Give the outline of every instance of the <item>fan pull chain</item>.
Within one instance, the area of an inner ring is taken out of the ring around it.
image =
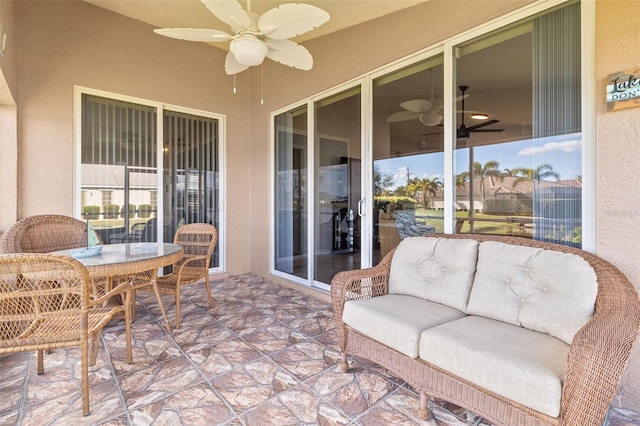
[[[236,84],[236,74],[233,74],[233,93],[235,94],[237,93]]]
[[[261,66],[261,105],[264,105],[264,67],[262,63]]]

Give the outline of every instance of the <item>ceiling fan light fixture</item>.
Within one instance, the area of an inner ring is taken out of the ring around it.
[[[424,114],[420,116],[419,120],[425,125],[428,126],[437,126],[441,121],[443,117],[443,115],[432,111]]]
[[[489,118],[488,114],[482,113],[473,113],[471,116],[472,119],[481,120],[485,120]]]
[[[230,45],[230,49],[236,59],[241,65],[252,66],[260,65],[264,60],[268,52],[268,48],[264,42],[252,36],[248,35],[249,36],[242,36],[231,41]]]

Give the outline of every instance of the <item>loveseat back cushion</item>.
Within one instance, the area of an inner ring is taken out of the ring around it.
[[[421,335],[419,348],[420,358],[427,362],[483,388],[552,417],[558,417],[569,349],[569,345],[551,336],[502,322],[478,316],[469,316],[464,318],[442,324],[424,331]]]
[[[478,246],[478,242],[474,240],[464,240],[448,239],[433,237],[411,237],[403,240],[398,246],[392,260],[389,279],[389,293],[410,295],[446,305],[462,311],[466,309],[476,267]]]
[[[345,302],[343,317],[343,322],[362,334],[412,358],[418,357],[418,349],[420,334],[424,329],[463,317],[464,313],[447,306],[427,301],[423,299],[405,295],[390,294],[366,299],[356,300]]]
[[[467,310],[471,314],[479,315],[517,325],[554,336],[570,344],[578,330],[592,317],[598,288],[596,275],[592,267],[580,256],[573,254],[495,242],[482,242],[479,249],[477,269]]]

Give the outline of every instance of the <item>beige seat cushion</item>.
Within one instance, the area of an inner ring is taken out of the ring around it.
[[[534,248],[510,245],[496,242],[482,242],[479,249],[477,270],[470,297],[467,312],[521,326],[559,338],[569,344],[579,329],[592,317],[598,288],[596,275],[592,267],[580,256],[572,254]]]
[[[389,285],[389,293],[410,295],[449,306],[461,311],[465,311],[467,306],[476,267],[477,258],[478,242],[473,240],[414,237],[403,239],[394,253],[390,270]]]
[[[545,334],[486,318],[475,316],[470,316],[427,329],[421,335],[419,348],[420,358],[438,367],[488,390],[550,416],[557,417],[560,411],[560,403],[569,345],[558,339]]]
[[[463,312],[443,305],[407,295],[386,295],[372,298],[345,302],[343,321],[354,329],[371,338],[412,358],[416,358],[418,354],[418,345],[421,332],[430,327],[465,316]]]

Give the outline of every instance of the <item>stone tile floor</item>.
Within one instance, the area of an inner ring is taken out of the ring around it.
[[[339,355],[330,304],[249,273],[212,282],[216,306],[210,309],[203,284],[196,284],[183,289],[181,327],[167,334],[162,326],[157,303],[152,293],[138,292],[135,321],[132,325],[133,364],[126,363],[123,322],[119,320],[105,327],[96,365],[89,368],[91,416],[81,417],[79,349],[57,350],[45,355],[45,375],[37,376],[35,352],[0,356],[0,425],[88,424],[113,425],[186,425],[388,425],[488,425],[482,419],[457,407],[436,401],[433,405],[434,418],[422,422],[416,416],[419,398],[404,382],[365,360],[353,358],[349,374],[341,373],[337,367]],[[635,413],[612,412],[606,423],[610,426],[624,426],[633,424]],[[171,322],[175,311],[172,296],[162,296]]]

